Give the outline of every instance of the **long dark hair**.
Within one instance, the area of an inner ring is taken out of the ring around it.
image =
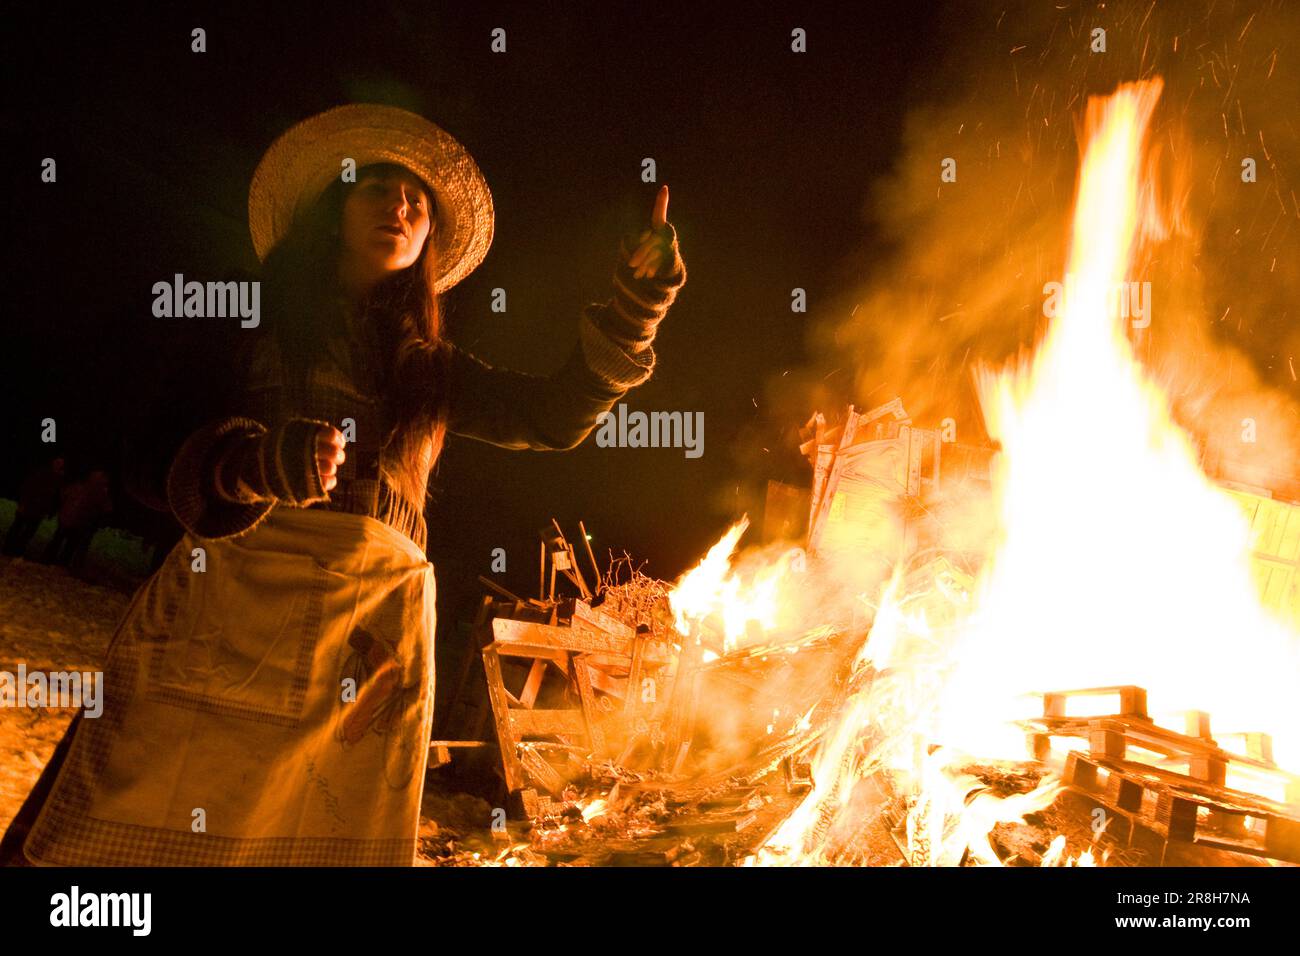
[[[353,354],[362,361],[356,367],[376,389],[387,430],[382,444],[388,461],[385,477],[412,503],[422,508],[426,500],[428,471],[439,457],[445,437],[447,413],[445,374],[426,375],[429,368],[445,370],[448,350],[442,335],[442,303],[433,290],[437,265],[434,221],[417,262],[379,282],[361,306],[361,341],[352,342]],[[349,191],[374,171],[384,171],[388,163],[358,169],[355,184],[336,178],[310,209],[296,219],[288,234],[269,252],[262,269],[263,298],[283,364],[285,384],[292,401],[301,408],[310,370],[326,358],[328,345],[344,340],[347,329],[338,274],[342,211]],[[433,191],[426,185],[431,217],[436,214]]]

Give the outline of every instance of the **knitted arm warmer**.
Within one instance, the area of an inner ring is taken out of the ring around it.
[[[234,503],[256,503],[271,500],[300,507],[328,500],[315,458],[315,444],[321,429],[330,427],[328,422],[296,417],[268,432],[234,435],[218,452],[212,473],[214,493],[222,500]]]
[[[626,262],[639,244],[624,236],[620,246],[620,255],[613,279],[615,295],[612,301],[593,318],[600,329],[612,341],[626,352],[633,354],[647,350],[656,335],[657,326],[675,300],[678,291],[686,281],[686,271],[680,253],[676,232],[671,223],[666,223],[656,231],[656,238],[663,253],[663,261],[654,275],[635,278],[635,271]]]
[[[627,261],[638,243],[626,237],[622,241],[613,281],[615,297],[606,303],[589,305],[583,311],[579,329],[581,345],[586,363],[601,379],[623,391],[640,385],[651,376],[655,362],[655,354],[651,346],[659,324],[676,298],[678,291],[686,280],[686,270],[681,258],[675,229],[667,223],[657,232],[665,258],[658,271],[665,274],[636,279]]]
[[[173,460],[166,479],[168,503],[183,527],[199,537],[218,538],[241,536],[262,523],[277,502],[303,507],[327,499],[313,453],[319,428],[328,423],[296,418],[269,432],[260,422],[240,416],[233,416],[200,428],[185,441]]]

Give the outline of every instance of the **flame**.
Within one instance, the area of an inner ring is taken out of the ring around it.
[[[719,621],[722,639],[720,648],[724,653],[740,646],[752,633],[765,634],[777,628],[783,593],[789,583],[793,568],[803,555],[799,549],[788,550],[779,561],[761,564],[750,574],[743,574],[733,566],[732,558],[741,538],[750,525],[745,515],[723,535],[696,567],[682,577],[670,593],[669,598],[677,629],[682,635],[700,640],[707,620]],[[715,654],[705,651],[705,659],[716,658]]]
[[[1271,732],[1278,764],[1300,767],[1300,724],[1290,699],[1300,682],[1300,644],[1294,629],[1266,609],[1251,573],[1249,523],[1236,503],[1201,472],[1192,440],[1171,418],[1167,396],[1139,365],[1128,338],[1125,299],[1144,245],[1166,235],[1144,161],[1144,139],[1163,86],[1159,78],[1120,86],[1112,96],[1089,100],[1063,297],[1036,351],[1001,370],[977,368],[976,384],[990,435],[1002,445],[991,476],[998,536],[971,593],[944,593],[955,613],[934,621],[897,571],[884,591],[872,628],[813,761],[813,790],[750,862],[773,864],[852,863],[861,858],[853,843],[867,822],[855,808],[862,784],[878,773],[889,777],[907,812],[894,834],[911,865],[1000,864],[988,838],[994,826],[1051,805],[1061,786],[1049,773],[1032,792],[998,798],[960,769],[972,760],[1025,759],[1024,730],[1014,721],[1034,715],[1035,691],[1129,684],[1147,687],[1150,713],[1197,708],[1213,713],[1216,729]],[[724,537],[701,564],[712,582],[722,582],[739,534]],[[1051,846],[1041,865],[1097,865],[1091,849],[1068,857],[1063,834]],[[715,599],[729,592],[719,583],[708,593]]]
[[[1040,867],[1096,867],[1097,863],[1091,847],[1074,856],[1066,856],[1067,842],[1065,835],[1057,835],[1052,841],[1043,855],[1040,863]],[[1103,854],[1103,862],[1107,855]]]
[[[606,800],[601,798],[593,798],[589,800],[579,801],[579,807],[583,821],[587,823],[594,819],[605,815],[608,811],[608,804]]]
[[[1249,525],[1236,503],[1202,474],[1191,438],[1171,420],[1168,398],[1136,361],[1111,290],[1139,279],[1130,272],[1143,236],[1160,236],[1141,162],[1141,143],[1162,87],[1159,79],[1121,86],[1110,98],[1090,101],[1068,265],[1071,290],[1034,355],[1001,372],[979,369],[977,383],[990,434],[1001,443],[993,484],[1001,538],[977,590],[977,609],[954,650],[955,675],[945,692],[945,737],[984,755],[1007,754],[1020,744],[1003,720],[1015,712],[1017,695],[1030,690],[1132,684],[1147,687],[1151,712],[1198,708],[1211,712],[1221,730],[1250,727],[1271,730],[1279,763],[1297,760],[1296,711],[1287,698],[1300,681],[1296,637],[1264,608],[1251,573]]]
[[[862,823],[850,809],[860,781],[885,772],[906,799],[905,852],[912,866],[955,865],[964,860],[978,865],[1001,866],[988,838],[994,826],[1049,806],[1060,792],[1060,782],[1048,774],[1034,791],[1005,798],[990,795],[978,780],[958,769],[965,755],[942,746],[931,751],[928,744],[938,739],[937,718],[946,678],[946,655],[952,639],[947,627],[934,627],[923,612],[910,609],[917,596],[906,594],[901,568],[891,578],[875,617],[870,640],[859,649],[848,684],[852,688],[813,762],[813,789],[758,853],[754,862],[768,865],[851,864],[861,859],[851,844]]]

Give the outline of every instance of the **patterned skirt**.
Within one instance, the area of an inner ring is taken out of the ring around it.
[[[111,641],[104,672],[103,711],[97,719],[78,714],[61,766],[22,849],[36,865],[285,865],[410,866],[414,860],[433,710],[435,582],[432,565],[410,539],[374,518],[342,512],[277,507],[261,525],[240,538],[215,540],[184,536],[152,578],[139,589]]]

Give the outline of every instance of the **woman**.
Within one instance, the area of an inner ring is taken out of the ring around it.
[[[44,799],[22,849],[34,863],[56,865],[410,865],[413,861],[433,708],[434,575],[424,555],[426,482],[448,431],[510,448],[565,449],[580,444],[603,412],[652,373],[654,331],[685,279],[663,187],[637,247],[623,244],[611,302],[584,309],[578,343],[562,369],[548,378],[492,368],[442,339],[438,296],[474,269],[487,252],[494,220],[490,193],[476,165],[457,141],[418,116],[388,106],[340,106],[297,125],[273,144],[256,171],[250,192],[250,225],[263,270],[267,328],[251,335],[236,365],[242,376],[224,416],[193,432],[176,452],[166,476],[166,501],[187,532],[160,570],[138,591],[109,648],[102,718],[78,718],[5,842],[12,846]]]

